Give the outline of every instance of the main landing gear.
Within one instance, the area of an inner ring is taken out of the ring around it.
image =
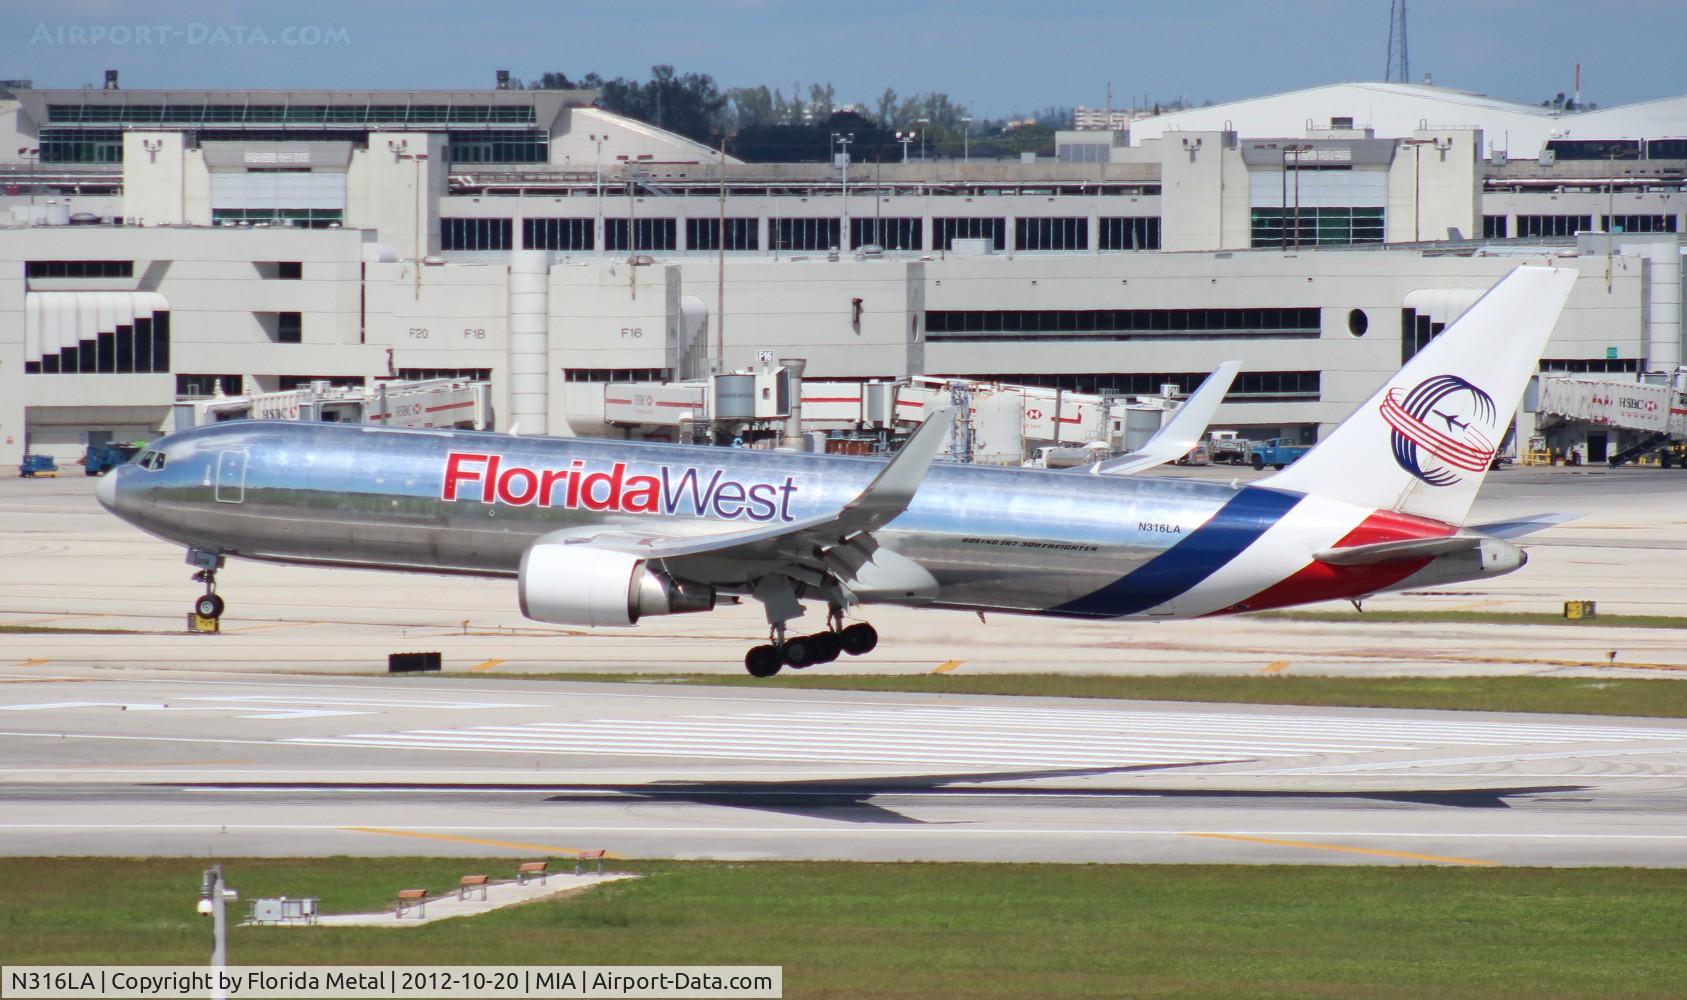
[[[193,582],[205,584],[205,593],[194,602],[194,613],[202,618],[219,619],[225,610],[225,601],[216,591],[216,574],[225,562],[221,555],[191,548],[187,555],[187,562],[200,568],[192,577]]]
[[[774,626],[769,644],[754,646],[745,656],[745,667],[752,676],[759,678],[773,677],[787,664],[796,670],[816,664],[833,662],[841,654],[860,656],[872,651],[878,643],[878,633],[873,626],[864,622],[843,626],[840,614],[829,614],[827,630],[804,636],[786,637],[783,623]]]

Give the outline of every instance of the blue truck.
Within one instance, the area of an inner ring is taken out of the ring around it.
[[[1278,471],[1302,457],[1312,446],[1297,443],[1294,439],[1280,437],[1254,443],[1250,450],[1250,465],[1258,471],[1269,465]]]
[[[25,454],[23,463],[19,466],[19,476],[23,478],[54,477],[58,476],[58,467],[52,456],[40,454]]]
[[[141,449],[140,445],[107,443],[89,445],[84,458],[84,467],[86,476],[95,476],[102,475],[126,462]]]

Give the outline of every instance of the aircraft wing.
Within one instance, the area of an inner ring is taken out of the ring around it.
[[[1495,537],[1508,539],[1528,535],[1561,524],[1578,519],[1583,515],[1575,513],[1544,513],[1469,526],[1471,530]]]
[[[1241,366],[1241,361],[1226,361],[1213,371],[1164,425],[1138,451],[1102,461],[1087,468],[1090,473],[1096,475],[1128,475],[1177,460],[1194,448],[1200,441]]]
[[[1456,552],[1480,548],[1484,539],[1475,535],[1454,535],[1445,537],[1399,540],[1321,550],[1312,557],[1320,563],[1340,566],[1367,565],[1405,560],[1431,558]]]
[[[789,560],[807,564],[814,563],[813,549],[833,547],[852,537],[876,531],[906,510],[950,431],[954,416],[953,408],[935,409],[862,493],[837,510],[781,524],[698,535],[663,534],[623,527],[568,529],[547,535],[542,541],[595,545],[656,561],[671,561],[705,557],[715,560]]]

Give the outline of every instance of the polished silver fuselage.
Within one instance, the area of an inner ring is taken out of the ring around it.
[[[480,479],[459,480],[455,499],[446,499],[446,468],[452,452],[497,457],[504,468],[603,470],[622,463],[627,478],[694,469],[703,485],[718,471],[730,482],[772,484],[773,524],[836,510],[861,492],[886,463],[878,459],[589,439],[533,438],[472,432],[381,429],[348,425],[239,421],[188,430],[154,443],[168,460],[158,471],[125,465],[112,486],[120,515],[156,535],[197,549],[253,559],[431,572],[514,576],[527,546],[552,531],[590,526],[701,534],[754,526],[748,515],[769,513],[768,504],[727,503],[698,513],[688,501],[679,512],[598,511],[567,505],[559,487],[550,505],[484,502]],[[931,469],[908,510],[875,535],[880,544],[921,564],[939,583],[935,606],[1097,616],[1140,613],[1141,609],[1069,605],[1120,581],[1189,536],[1241,492],[1233,486],[1165,478],[1112,477],[938,463]],[[719,566],[707,582],[729,591],[750,585]]]

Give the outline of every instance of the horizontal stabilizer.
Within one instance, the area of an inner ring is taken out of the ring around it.
[[[1479,548],[1483,539],[1472,535],[1457,535],[1448,537],[1401,540],[1323,550],[1314,555],[1314,560],[1328,565],[1345,566],[1366,565],[1407,560],[1431,558],[1456,552]]]
[[[1089,473],[1099,475],[1127,475],[1175,461],[1197,446],[1231,385],[1241,365],[1241,361],[1226,361],[1213,371],[1160,429],[1137,451],[1100,462],[1088,468]]]
[[[1578,519],[1584,515],[1574,513],[1544,513],[1469,526],[1471,530],[1494,537],[1510,539],[1527,535]]]

